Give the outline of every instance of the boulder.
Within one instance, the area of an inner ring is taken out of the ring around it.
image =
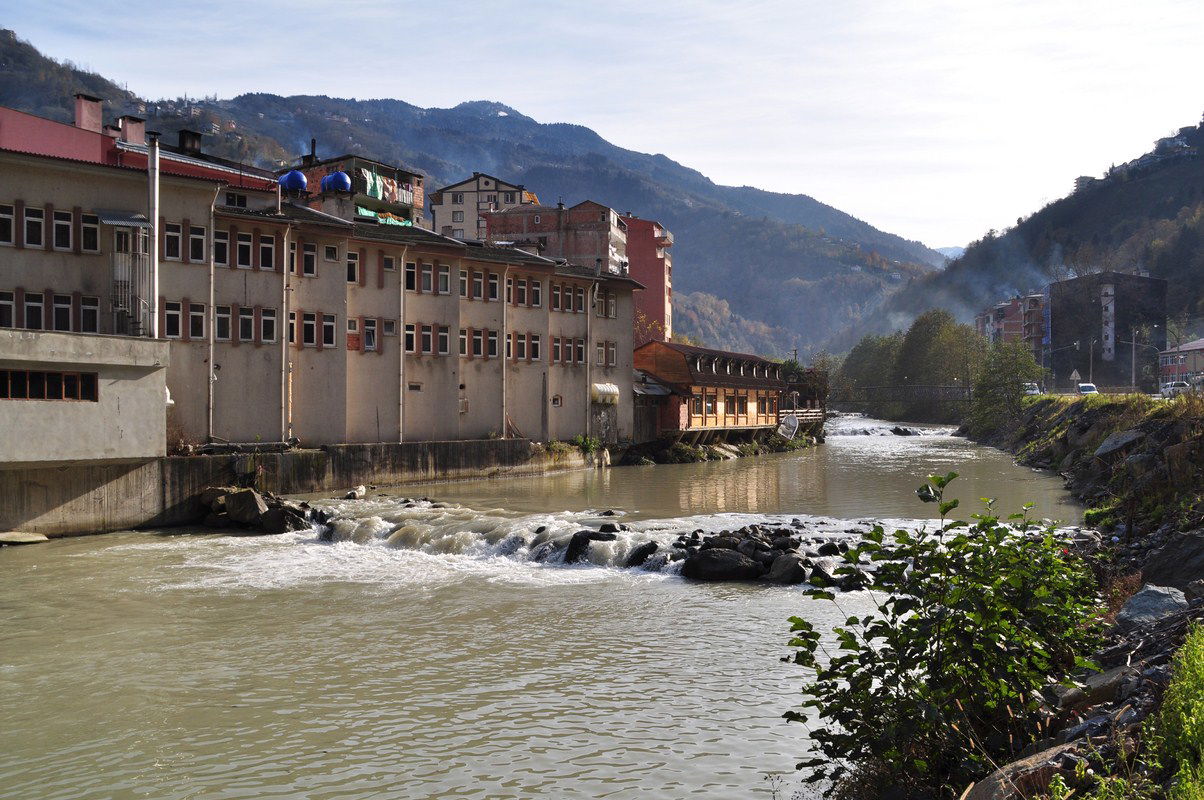
[[[762,567],[754,560],[734,550],[723,548],[702,550],[685,560],[681,574],[686,578],[702,581],[754,580],[762,574]]]
[[[616,533],[620,531],[620,528],[618,524],[608,522],[603,524],[599,526],[599,531],[606,533]]]
[[[269,509],[259,493],[250,488],[238,490],[225,495],[225,508],[229,519],[236,523],[250,525],[258,524],[260,517]]]
[[[49,537],[43,534],[31,532],[15,531],[0,531],[0,545],[17,545],[38,543],[49,541]]]
[[[1126,602],[1116,617],[1117,624],[1122,630],[1155,623],[1166,617],[1187,609],[1188,605],[1183,592],[1175,588],[1148,584]]]
[[[1189,603],[1204,597],[1204,577],[1190,582],[1184,589],[1186,598]]]
[[[345,494],[343,499],[352,500],[364,499],[367,494],[367,489],[364,485],[360,485],[349,491]]]
[[[839,555],[841,551],[839,543],[832,541],[826,541],[818,547],[818,554],[821,556],[834,556]]]
[[[288,532],[310,530],[311,526],[302,513],[290,507],[282,506],[269,509],[260,516],[259,526],[262,531],[269,534],[280,534]]]
[[[809,581],[812,585],[823,587],[834,585],[837,581],[836,572],[839,568],[841,564],[838,560],[830,558],[824,558],[814,561]]]
[[[701,546],[701,550],[718,549],[727,549],[736,550],[742,541],[738,537],[727,535],[719,535],[717,536],[706,537]]]
[[[1135,428],[1110,434],[1096,449],[1093,455],[1097,458],[1104,458],[1127,448],[1131,445],[1145,437],[1145,433]]]
[[[1059,774],[1069,777],[1074,770],[1068,768],[1068,755],[1075,755],[1075,745],[1060,744],[1001,767],[974,785],[964,800],[1020,800],[1045,794],[1054,775]]]
[[[806,582],[807,574],[804,557],[794,553],[784,553],[776,557],[763,579],[772,583],[792,585]]]
[[[526,538],[518,534],[510,534],[498,543],[495,549],[495,555],[504,556],[508,556],[513,554],[524,547],[528,544]]]
[[[225,512],[216,513],[211,511],[203,520],[203,524],[207,527],[218,529],[230,527],[233,523]]]
[[[624,566],[629,568],[642,566],[659,548],[659,544],[655,541],[649,541],[634,548],[629,554],[625,561]]]
[[[591,541],[612,541],[617,538],[616,533],[587,530],[583,530],[573,534],[566,550],[564,563],[575,563],[583,559],[587,555]]]
[[[1159,586],[1169,586],[1184,590],[1192,582],[1204,576],[1204,529],[1174,535],[1163,547],[1151,555],[1143,567],[1143,581]]]

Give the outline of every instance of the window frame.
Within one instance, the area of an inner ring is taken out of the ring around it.
[[[73,232],[73,212],[56,209],[53,213],[51,218],[52,230],[52,246],[55,251],[68,252],[72,250],[74,237]],[[60,233],[65,234],[65,243],[60,243]]]
[[[0,204],[0,246],[15,246],[16,213],[14,205]]]
[[[498,273],[488,272],[487,287],[488,292],[487,297],[488,301],[495,302],[500,299],[500,277]]]
[[[317,273],[317,247],[316,243],[307,243],[302,244],[301,271],[301,277],[316,277]]]
[[[451,295],[450,272],[450,265],[442,264],[437,266],[436,287],[436,293],[442,295]]]
[[[276,343],[278,334],[277,327],[276,308],[261,308],[259,326],[260,342],[267,344]]]
[[[23,229],[23,245],[27,248],[45,248],[45,208],[27,207],[23,211],[22,225]],[[37,231],[36,237],[29,236],[32,229]]]
[[[275,255],[276,251],[276,235],[274,234],[261,234],[259,241],[259,269],[263,271],[276,271],[276,265]]]
[[[339,249],[337,245],[324,245],[323,256],[324,260],[328,262],[336,263],[339,261],[338,250]]]
[[[202,304],[190,302],[188,312],[188,327],[190,339],[204,339],[206,335],[206,306]],[[199,333],[196,326],[199,318]]]
[[[450,326],[437,326],[436,334],[437,336],[437,354],[442,355],[450,355]]]
[[[239,269],[252,269],[252,262],[254,251],[253,235],[248,232],[238,232],[235,242],[235,266]],[[244,247],[245,249],[245,261],[244,258]]]
[[[183,316],[182,303],[179,301],[165,301],[164,306],[164,324],[163,337],[167,339],[181,339],[183,328]],[[175,333],[171,333],[174,321]]]
[[[213,234],[212,249],[214,265],[229,266],[229,230],[219,231],[215,230]],[[221,253],[220,258],[219,256],[219,250]]]
[[[404,352],[411,354],[416,352],[415,348],[417,340],[417,328],[415,323],[406,323],[403,328],[404,338],[403,344]]]
[[[486,358],[494,358],[498,357],[499,343],[499,335],[497,330],[488,330],[486,333]]]
[[[166,222],[164,226],[162,260],[169,261],[182,261],[183,247],[183,227],[181,223]],[[172,253],[174,246],[174,256]]]
[[[100,333],[100,298],[97,296],[82,296],[80,300],[80,333]]]
[[[214,327],[215,341],[230,341],[232,333],[232,318],[231,314],[232,310],[230,305],[216,305],[214,308]]]
[[[337,315],[324,313],[322,315],[322,344],[323,348],[332,348],[336,346],[337,326]]]
[[[317,312],[302,312],[301,334],[303,347],[317,347],[318,340],[319,321]]]
[[[375,352],[379,349],[377,320],[374,317],[364,318],[362,345],[364,351]]]
[[[201,263],[206,260],[205,255],[207,251],[207,226],[200,226],[190,225],[188,233],[189,255],[190,261]]]
[[[359,252],[348,248],[346,255],[346,282],[350,284],[359,284],[361,266],[359,260]]]
[[[51,297],[51,313],[50,317],[51,329],[58,332],[71,332],[73,328],[72,321],[72,299],[70,295],[53,294]],[[59,321],[60,312],[65,312],[65,326],[60,327]]]
[[[254,311],[253,307],[243,306],[238,309],[237,324],[237,330],[238,340],[240,343],[255,342],[255,328]]]

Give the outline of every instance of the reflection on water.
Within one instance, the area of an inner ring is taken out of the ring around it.
[[[594,509],[617,508],[638,538],[672,525],[731,526],[756,515],[911,518],[930,509],[913,498],[920,475],[957,468],[962,501],[996,495],[1005,509],[1033,499],[1042,515],[1078,520],[1057,479],[1014,466],[1007,456],[949,437],[834,436],[822,447],[796,454],[674,467],[641,467],[406,489],[452,502],[449,508],[402,512],[394,500],[334,505],[361,542],[323,543],[310,533],[264,538],[136,533],[55,541],[47,545],[0,550],[0,727],[6,734],[0,757],[0,798],[490,798],[767,798],[764,771],[788,773],[806,748],[805,728],[779,719],[795,700],[799,671],[778,661],[788,634],[787,616],[803,611],[824,628],[860,610],[861,594],[842,595],[840,608],[803,599],[797,588],[687,584],[674,575],[583,564],[567,566],[500,557],[473,544],[544,526],[568,529],[598,521]],[[399,525],[392,545],[374,534]]]

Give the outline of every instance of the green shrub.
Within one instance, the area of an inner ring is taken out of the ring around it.
[[[572,444],[561,441],[551,441],[546,444],[545,448],[548,453],[558,456],[567,454],[573,451],[574,447]]]
[[[787,719],[808,723],[820,756],[800,763],[810,780],[835,780],[836,796],[876,797],[889,786],[904,796],[958,796],[970,781],[977,780],[1031,742],[1038,731],[1039,690],[1051,680],[1065,681],[1073,669],[1088,665],[1075,654],[1091,651],[1099,640],[1098,609],[1090,572],[1053,533],[1027,521],[1028,508],[1004,522],[993,515],[990,500],[985,513],[972,515],[973,523],[944,520],[959,501],[944,499],[944,489],[957,475],[933,476],[918,491],[921,500],[938,504],[942,521],[935,528],[887,533],[879,525],[845,555],[839,574],[852,574],[863,558],[876,564],[869,586],[876,611],[861,617],[853,616],[835,630],[835,648],[826,644],[809,621],[793,617],[792,660],[814,673],[803,689],[802,711],[787,713]],[[834,600],[832,593],[812,592],[812,596]]]
[[[1164,697],[1162,706],[1152,726],[1156,751],[1162,764],[1176,770],[1174,786],[1168,794],[1169,800],[1201,800],[1204,796],[1204,627],[1196,626],[1190,632],[1184,644],[1175,657],[1172,680]]]
[[[599,438],[578,434],[570,440],[570,444],[578,448],[584,454],[588,456],[599,450],[602,444]]]

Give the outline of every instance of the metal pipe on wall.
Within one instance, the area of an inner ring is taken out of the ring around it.
[[[215,264],[212,244],[215,236],[215,210],[216,200],[221,191],[220,187],[215,190],[214,199],[210,205],[207,249],[208,275],[208,311],[209,323],[207,327],[207,362],[208,366],[207,395],[207,441],[212,442],[214,435],[215,389],[216,372],[214,363],[215,355],[216,314],[215,303]]]
[[[159,247],[160,225],[159,163],[160,151],[158,134],[151,131],[148,135],[149,140],[148,155],[148,214],[151,233],[149,245],[150,275],[150,328],[151,338],[159,338]]]
[[[406,319],[405,312],[405,278],[406,261],[408,254],[408,244],[402,248],[401,262],[398,268],[399,292],[399,324],[398,338],[399,364],[398,368],[399,404],[399,442],[405,442],[405,405],[406,387],[405,364],[406,353],[405,332]]]

